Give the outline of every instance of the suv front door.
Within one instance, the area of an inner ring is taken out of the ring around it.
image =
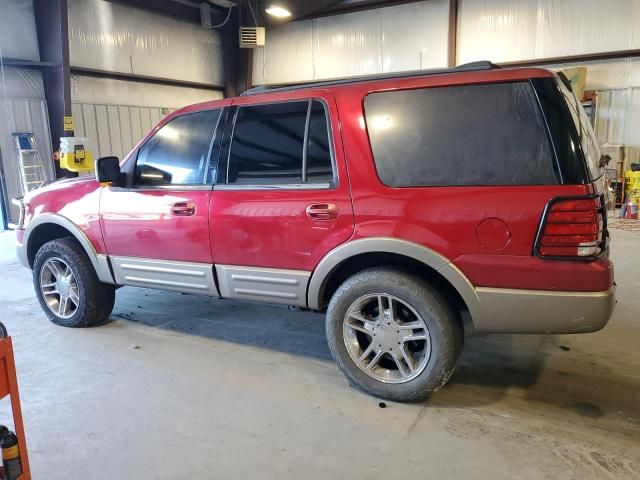
[[[153,133],[126,163],[124,169],[127,173],[127,187],[104,187],[100,204],[100,220],[105,243],[118,284],[157,288],[208,294],[218,294],[213,277],[211,251],[209,236],[209,207],[212,185],[207,180],[216,129],[221,113],[220,109],[181,114],[170,119]]]
[[[338,114],[333,96],[324,90],[289,93],[282,101],[261,101],[251,95],[234,100],[223,142],[216,183],[214,187],[210,220],[212,253],[221,293],[225,297],[251,299],[306,306],[306,291],[309,275],[323,256],[353,235],[354,221],[350,193],[339,130]]]

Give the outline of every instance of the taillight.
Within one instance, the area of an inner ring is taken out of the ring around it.
[[[606,217],[602,196],[591,196],[576,198],[558,198],[551,201],[547,209],[540,228],[536,246],[537,253],[540,257],[591,258],[597,257],[606,247],[607,242]]]

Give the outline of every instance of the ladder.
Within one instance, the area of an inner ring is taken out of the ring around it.
[[[45,168],[40,156],[33,133],[12,133],[18,157],[19,165],[19,171],[22,185],[23,193],[40,187],[46,183],[47,179]]]

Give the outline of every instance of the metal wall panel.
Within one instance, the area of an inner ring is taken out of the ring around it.
[[[271,29],[267,32],[265,49],[254,50],[253,84],[280,83],[341,77],[374,73],[447,67],[449,1],[445,0],[430,0],[407,4],[290,23]]]
[[[138,142],[142,138],[168,113],[174,109],[169,108],[121,105],[88,104],[72,103],[75,127],[75,135],[83,137],[87,137],[95,158],[103,156],[113,155],[124,158]]]
[[[479,60],[488,60],[500,62],[546,58],[640,48],[640,35],[637,27],[640,23],[640,0],[617,0],[613,2],[596,0],[459,0],[458,17],[457,62],[464,63]]]
[[[133,74],[220,85],[224,85],[224,74],[220,31],[213,29],[205,29],[195,24],[164,15],[153,13],[118,3],[101,0],[68,0],[70,61],[72,66]]]
[[[45,170],[45,175],[48,180],[54,180],[54,173],[48,115],[41,74],[39,71],[13,68],[5,68],[2,73],[4,80],[0,86],[0,155],[3,167],[8,200],[23,194],[17,153],[13,143],[12,133],[19,132],[33,132]],[[17,209],[11,205],[10,221],[17,221]]]
[[[0,29],[0,56],[7,58],[15,58],[25,60],[32,60],[39,61],[40,59],[38,46],[34,11],[33,6],[33,0],[0,0],[0,10],[2,21],[2,26]]]
[[[628,88],[626,89],[606,90],[598,91],[595,129],[600,144],[622,145],[630,147],[640,147],[640,88]]]

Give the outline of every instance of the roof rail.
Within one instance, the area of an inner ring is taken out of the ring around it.
[[[240,95],[243,96],[266,92],[291,90],[301,88],[308,88],[329,86],[379,80],[420,76],[426,76],[450,73],[485,70],[499,69],[501,67],[489,61],[478,61],[464,64],[453,68],[443,69],[415,70],[411,71],[395,72],[357,76],[348,78],[331,79],[318,81],[291,83],[288,84],[262,85],[250,88]]]

